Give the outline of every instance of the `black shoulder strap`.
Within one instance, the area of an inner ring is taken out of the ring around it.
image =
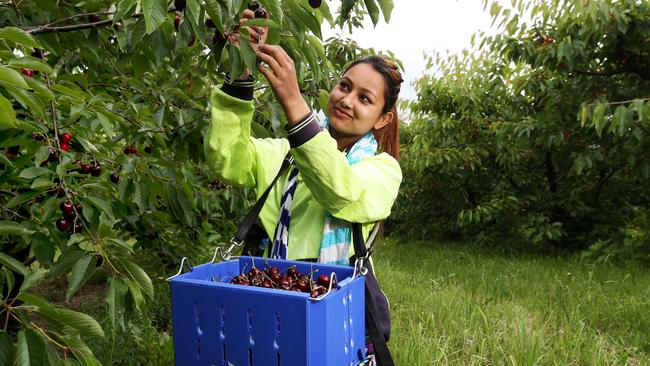
[[[366,301],[365,311],[366,315],[367,328],[374,346],[375,356],[378,366],[394,366],[394,362],[385,338],[381,332],[377,323],[379,317],[379,313],[368,285],[368,281],[366,281],[365,293]],[[366,244],[363,239],[362,228],[361,223],[353,223],[352,226],[353,241],[356,257],[364,257],[373,251],[375,237],[379,228],[379,223],[376,224],[369,237],[369,249],[366,248]],[[372,271],[372,266],[367,267]]]
[[[294,158],[288,153],[285,157],[278,173],[271,183],[253,206],[243,220],[238,224],[237,231],[233,238],[238,243],[243,242],[249,232],[254,225],[265,202],[271,190],[277,181],[290,165]]]

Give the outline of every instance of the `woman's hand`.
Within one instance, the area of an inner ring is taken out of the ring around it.
[[[260,44],[257,55],[258,59],[268,65],[268,68],[260,64],[257,68],[268,80],[274,93],[282,106],[290,126],[298,122],[310,112],[310,108],[302,97],[298,84],[294,62],[289,56],[284,49],[279,46],[275,45]]]
[[[259,45],[264,44],[268,35],[268,27],[254,26],[252,27],[246,27],[250,35],[249,42],[252,48],[257,52]],[[239,25],[231,32],[226,37],[229,43],[237,47],[240,47],[240,38],[239,27],[249,20],[255,18],[253,10],[245,9],[239,21]],[[238,78],[244,79],[249,76],[250,72],[246,67],[242,74]]]

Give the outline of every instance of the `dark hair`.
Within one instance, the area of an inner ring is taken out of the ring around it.
[[[388,124],[380,129],[373,132],[381,151],[391,154],[395,159],[399,159],[399,121],[396,104],[403,79],[395,61],[383,55],[370,55],[358,59],[352,62],[344,71],[344,73],[354,66],[362,63],[369,64],[384,77],[386,87],[384,92],[385,104],[382,113],[393,112],[393,118]]]

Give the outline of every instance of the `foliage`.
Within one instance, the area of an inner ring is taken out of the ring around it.
[[[241,0],[100,0],[61,2],[53,0],[0,1],[0,100],[0,280],[3,330],[0,334],[1,357],[18,365],[38,363],[100,365],[97,348],[115,346],[116,338],[139,328],[141,339],[158,339],[164,349],[166,336],[149,332],[155,293],[150,273],[142,269],[143,254],[158,253],[170,270],[186,255],[196,264],[209,258],[213,244],[227,240],[253,193],[228,187],[218,181],[203,157],[202,133],[209,118],[208,106],[211,89],[222,82],[225,72],[237,76],[244,67],[255,69],[255,55],[247,40],[247,29],[238,25],[239,15],[249,2]],[[304,96],[321,97],[331,88],[332,78],[355,52],[353,43],[337,40],[322,42],[321,23],[357,26],[366,13],[376,24],[380,14],[388,21],[393,4],[391,0],[344,0],[335,17],[325,3],[313,10],[306,0],[259,0],[271,15],[270,19],[252,19],[246,24],[269,26],[269,42],[283,46],[295,61]],[[107,274],[103,283],[107,310],[106,321],[69,309],[69,303],[91,278],[96,278],[100,271]],[[271,89],[262,86],[256,94],[255,135],[263,137],[272,135],[284,121],[282,110],[273,102]],[[67,279],[66,301],[55,303],[37,289],[42,282],[57,278]],[[231,46],[223,40],[237,33],[244,37],[240,48]],[[335,44],[342,47],[339,59],[324,53]],[[318,97],[309,101],[318,109]]]
[[[501,7],[498,2],[484,2],[503,31],[495,35],[480,34],[475,40],[479,51],[445,58],[439,55],[428,58],[431,73],[417,81],[418,99],[410,105],[415,121],[406,129],[403,165],[406,179],[396,213],[396,226],[422,236],[504,238],[529,247],[564,250],[583,250],[593,244],[613,254],[613,248],[626,245],[617,233],[635,220],[637,213],[650,207],[648,184],[650,177],[650,68],[650,3],[642,1],[513,1],[513,8]],[[636,256],[649,260],[647,226],[633,239],[646,243],[637,247]],[[434,221],[433,232],[411,221]]]

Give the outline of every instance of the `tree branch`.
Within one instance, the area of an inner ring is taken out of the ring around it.
[[[26,31],[31,34],[56,33],[76,31],[79,30],[97,28],[114,23],[112,19],[108,19],[97,22],[71,25],[66,26],[52,27],[47,25],[41,26],[35,28],[27,29]]]

